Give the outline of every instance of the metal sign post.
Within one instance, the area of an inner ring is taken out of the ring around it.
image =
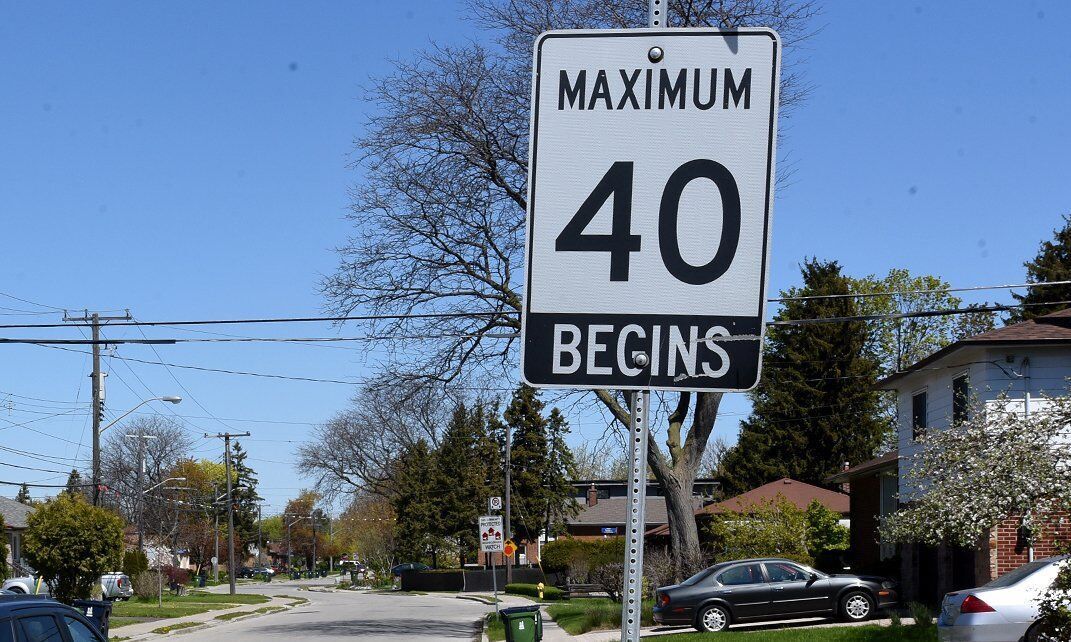
[[[621,642],[637,642],[640,636],[650,391],[733,392],[751,390],[760,380],[773,193],[781,42],[776,32],[765,28],[668,28],[668,0],[649,0],[647,29],[550,30],[534,41],[528,180],[525,292],[521,314],[521,376],[532,387],[630,391],[630,450]]]
[[[627,499],[628,519],[626,536],[625,567],[622,595],[623,603],[621,637],[622,642],[638,642],[640,637],[646,490],[648,437],[649,431],[648,420],[650,397],[650,390],[631,392],[630,453],[629,482]]]
[[[498,515],[479,516],[479,534],[480,552],[487,553],[503,552],[504,544],[502,516]],[[493,591],[496,614],[499,610],[497,594],[497,580],[493,554],[491,560]]]

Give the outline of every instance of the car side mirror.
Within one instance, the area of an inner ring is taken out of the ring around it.
[[[809,581],[813,582],[818,580],[819,576],[815,573],[812,572],[809,577]]]

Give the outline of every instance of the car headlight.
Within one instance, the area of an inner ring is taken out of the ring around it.
[[[881,587],[884,589],[890,589],[895,588],[896,584],[895,582],[888,580],[881,582]]]

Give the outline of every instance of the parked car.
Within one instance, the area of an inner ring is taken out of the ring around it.
[[[654,608],[654,622],[661,624],[691,625],[701,631],[724,631],[731,623],[771,619],[786,619],[822,615],[837,616],[849,621],[868,620],[877,610],[894,606],[898,600],[895,583],[885,578],[843,574],[829,575],[787,559],[768,558],[723,562],[701,571],[680,584],[657,589]]]
[[[252,578],[256,575],[256,570],[252,567],[242,566],[235,573],[236,578]]]
[[[127,574],[119,572],[114,572],[101,576],[100,582],[104,589],[103,594],[104,599],[111,600],[126,600],[133,596],[133,591],[132,582]]]
[[[417,562],[413,563],[409,563],[398,564],[391,568],[391,574],[396,577],[400,577],[403,573],[417,571],[417,572],[421,571],[430,570],[430,567],[425,564]]]
[[[1039,639],[1040,631],[1038,601],[1055,580],[1060,568],[1067,561],[1068,555],[1029,562],[1004,574],[986,585],[945,595],[938,620],[939,639],[943,641],[976,642],[1003,640],[1034,642]]]
[[[0,640],[68,640],[72,642],[107,642],[107,637],[98,629],[96,624],[78,610],[48,598],[24,595],[0,596]]]
[[[276,572],[273,568],[266,566],[259,566],[257,567],[253,567],[252,571],[254,575],[269,575],[274,576]]]
[[[103,598],[109,600],[122,600],[129,599],[133,594],[132,584],[129,577],[123,573],[116,572],[102,575],[99,581],[103,589]],[[9,579],[3,582],[2,589],[19,594],[48,596],[50,593],[47,584],[43,582],[38,583],[38,578],[31,576],[24,576]]]

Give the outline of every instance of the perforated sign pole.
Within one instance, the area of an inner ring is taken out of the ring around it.
[[[648,436],[649,432],[648,415],[650,400],[650,390],[631,391],[630,418],[630,458],[628,500],[628,520],[626,533],[625,570],[622,594],[623,603],[621,629],[621,642],[639,642],[642,610],[642,586],[646,492]],[[665,0],[649,0],[649,28],[664,27]],[[646,365],[647,355],[635,355],[634,359]]]
[[[628,498],[628,519],[626,535],[625,570],[622,597],[623,601],[621,642],[638,642],[640,637],[644,540],[648,437],[648,408],[650,401],[650,390],[631,392],[630,447],[630,458]],[[660,0],[651,0],[653,7]]]

